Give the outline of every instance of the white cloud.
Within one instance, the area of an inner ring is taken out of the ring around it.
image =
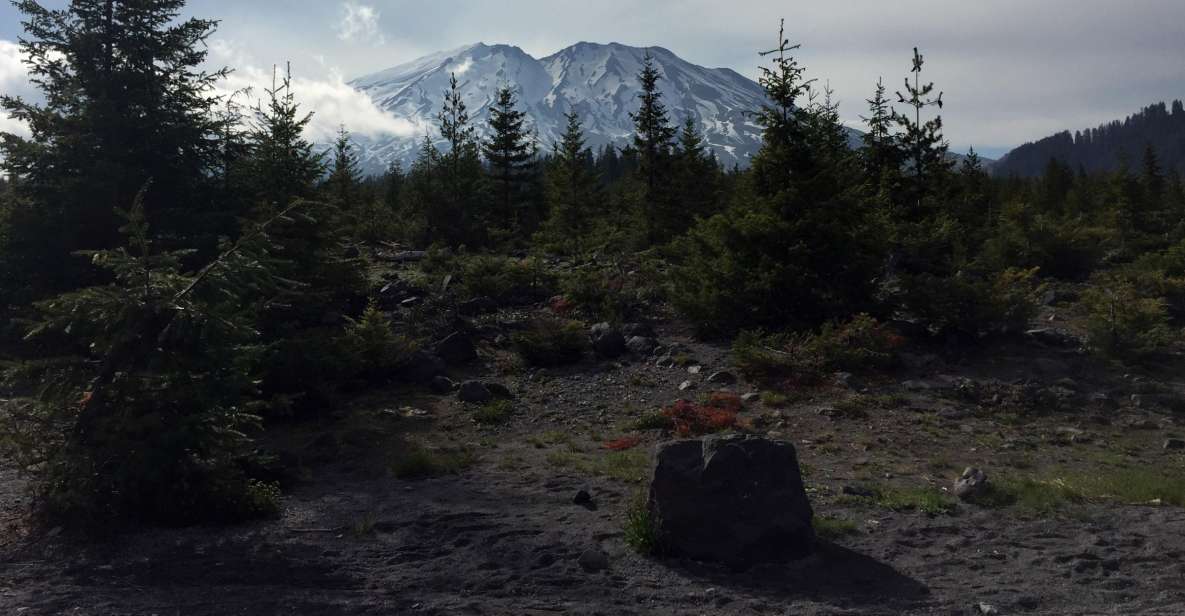
[[[337,70],[331,70],[328,75],[311,77],[294,76],[292,83],[293,93],[302,110],[314,112],[312,120],[306,128],[305,137],[316,143],[328,143],[332,141],[340,126],[344,125],[351,133],[361,137],[412,136],[424,134],[428,128],[405,118],[396,117],[381,109],[365,94],[347,84]],[[211,41],[211,56],[213,60],[238,66],[218,87],[219,94],[227,95],[237,92],[250,91],[246,98],[239,96],[238,101],[254,107],[273,84],[273,70],[262,68],[246,54],[242,53],[239,46],[227,41]],[[282,75],[276,74],[277,81]]]
[[[385,44],[385,38],[379,27],[380,12],[372,6],[360,4],[352,0],[348,0],[342,4],[341,18],[336,28],[340,40],[348,42],[360,42],[381,45]]]
[[[0,93],[11,95],[20,95],[28,93],[31,88],[28,78],[26,67],[23,63],[19,45],[13,42],[5,40],[0,40]],[[23,136],[29,136],[29,130],[26,124],[0,112],[0,132],[7,132]]]

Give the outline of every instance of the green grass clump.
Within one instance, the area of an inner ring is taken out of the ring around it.
[[[633,425],[634,429],[642,431],[651,430],[660,430],[669,431],[674,429],[674,423],[672,419],[661,412],[653,412],[640,417]]]
[[[473,453],[467,450],[450,450],[430,449],[418,444],[408,444],[392,463],[390,469],[393,476],[399,479],[420,479],[460,473],[471,466],[477,461]]]
[[[515,409],[513,403],[508,400],[496,400],[483,405],[476,410],[473,414],[473,420],[477,423],[483,425],[497,425],[505,423],[513,414]]]
[[[816,515],[813,518],[812,523],[816,536],[821,539],[829,541],[833,541],[847,536],[854,535],[859,533],[858,525],[853,521],[847,519]]]
[[[607,477],[629,483],[642,483],[649,469],[649,455],[645,452],[634,449],[623,451],[610,451],[587,454],[565,451],[556,451],[549,453],[546,459],[549,465],[570,470],[581,474]]]
[[[661,546],[657,522],[647,506],[647,500],[644,493],[639,493],[632,501],[627,510],[625,524],[623,531],[625,543],[641,555],[655,555],[661,552]]]
[[[940,490],[932,487],[912,488],[882,487],[871,489],[872,497],[844,495],[835,501],[840,504],[859,505],[874,505],[897,512],[916,511],[932,515],[941,515],[953,513],[957,504],[955,499]]]
[[[1021,512],[1037,515],[1049,515],[1069,505],[1093,501],[1114,502],[1126,504],[1141,504],[1155,502],[1172,506],[1185,506],[1185,477],[1170,475],[1151,468],[1128,468],[1090,472],[1061,473],[1047,478],[1029,477],[999,479],[990,482],[988,492],[976,499],[976,505],[995,508],[1011,508]]]

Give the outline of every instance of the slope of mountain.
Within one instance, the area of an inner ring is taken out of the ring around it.
[[[1121,121],[1117,120],[1096,128],[1073,132],[1064,131],[1032,143],[1027,143],[1011,151],[993,165],[993,172],[999,175],[1035,176],[1041,174],[1051,159],[1056,159],[1076,170],[1082,168],[1089,172],[1116,170],[1125,161],[1132,167],[1138,166],[1147,147],[1151,145],[1156,152],[1162,168],[1185,171],[1185,104],[1178,100],[1172,102],[1171,109],[1164,102],[1149,106]]]
[[[662,47],[638,48],[614,43],[602,44],[582,42],[538,60],[515,46],[477,44],[435,54],[354,80],[349,84],[370,96],[379,107],[418,126],[416,135],[358,139],[367,169],[380,169],[394,159],[409,164],[425,135],[440,143],[435,118],[452,73],[461,84],[463,97],[480,135],[485,133],[490,108],[498,88],[506,84],[518,89],[519,107],[527,112],[541,148],[547,150],[560,138],[565,125],[564,114],[574,109],[583,119],[589,146],[597,149],[608,143],[623,147],[633,136],[633,124],[629,114],[638,108],[638,73],[648,53],[662,75],[660,87],[674,124],[681,124],[688,115],[693,118],[722,164],[744,166],[760,146],[761,132],[749,114],[765,102],[764,92],[757,83],[731,70],[705,68],[689,63]]]

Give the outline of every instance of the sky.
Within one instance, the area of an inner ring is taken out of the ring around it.
[[[710,67],[728,67],[755,79],[761,61],[756,52],[776,46],[778,22],[785,17],[787,38],[802,45],[799,56],[812,77],[829,84],[837,95],[843,120],[857,127],[877,78],[883,77],[892,94],[909,72],[913,46],[919,47],[926,59],[923,77],[945,93],[945,134],[957,152],[972,146],[990,156],[1061,130],[1085,128],[1121,118],[1155,102],[1185,98],[1185,0],[994,0],[977,2],[942,0],[645,0],[433,0],[191,0],[186,13],[222,22],[210,42],[210,61],[237,69],[226,89],[270,82],[271,66],[291,62],[302,104],[318,112],[312,132],[330,134],[342,121],[358,133],[406,132],[405,121],[387,115],[344,82],[434,52],[478,42],[513,44],[538,58],[580,41],[664,46],[690,62]],[[19,14],[6,2],[0,3],[0,93],[31,94],[15,42],[20,35]],[[0,116],[0,130],[23,130],[11,120]],[[65,5],[64,0],[42,0],[49,8]]]

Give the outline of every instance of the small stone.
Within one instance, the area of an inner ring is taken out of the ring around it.
[[[979,469],[970,467],[965,469],[960,478],[955,481],[954,486],[954,494],[963,501],[972,501],[985,492],[988,486],[988,475]]]
[[[1185,439],[1177,438],[1170,438],[1165,441],[1164,445],[1164,449],[1169,450],[1185,450]]]
[[[741,395],[741,401],[747,404],[755,402],[759,400],[761,396],[760,393],[754,392],[749,392]]]
[[[575,504],[591,510],[597,509],[595,503],[591,495],[587,490],[581,489],[576,494],[573,499],[573,504]]]
[[[657,344],[654,339],[642,336],[632,336],[626,343],[627,349],[636,354],[642,355],[646,355],[650,353],[656,348]]]
[[[501,383],[493,382],[486,382],[483,383],[488,391],[495,397],[505,399],[513,399],[515,396],[507,386]]]
[[[871,498],[875,496],[875,494],[872,490],[862,486],[847,485],[842,488],[842,494],[852,496],[867,498]]]
[[[475,346],[470,337],[460,332],[454,332],[446,337],[436,344],[434,350],[436,355],[440,357],[450,364],[461,364],[469,362],[477,358],[477,352]]]
[[[462,402],[477,404],[483,404],[490,401],[493,397],[493,394],[485,384],[479,381],[471,380],[461,384],[458,393],[458,399]]]
[[[707,381],[709,383],[725,385],[731,385],[736,383],[738,379],[735,375],[727,371],[717,371],[708,376]]]
[[[679,391],[685,391],[693,389],[696,387],[695,383],[689,380],[682,382],[679,386]]]
[[[700,374],[702,370],[702,366],[698,365],[687,366],[687,372],[692,375]]]
[[[447,377],[445,376],[436,376],[430,381],[429,386],[433,392],[441,395],[451,393],[456,387],[456,383]]]
[[[627,348],[625,339],[621,332],[608,323],[604,322],[593,326],[590,331],[590,336],[594,350],[601,358],[613,359],[622,355]]]
[[[999,616],[1001,613],[999,609],[993,605],[981,602],[976,605],[977,612],[984,616]]]
[[[589,549],[582,552],[578,558],[578,564],[587,572],[591,573],[608,569],[610,565],[608,556],[604,552],[594,549]]]

